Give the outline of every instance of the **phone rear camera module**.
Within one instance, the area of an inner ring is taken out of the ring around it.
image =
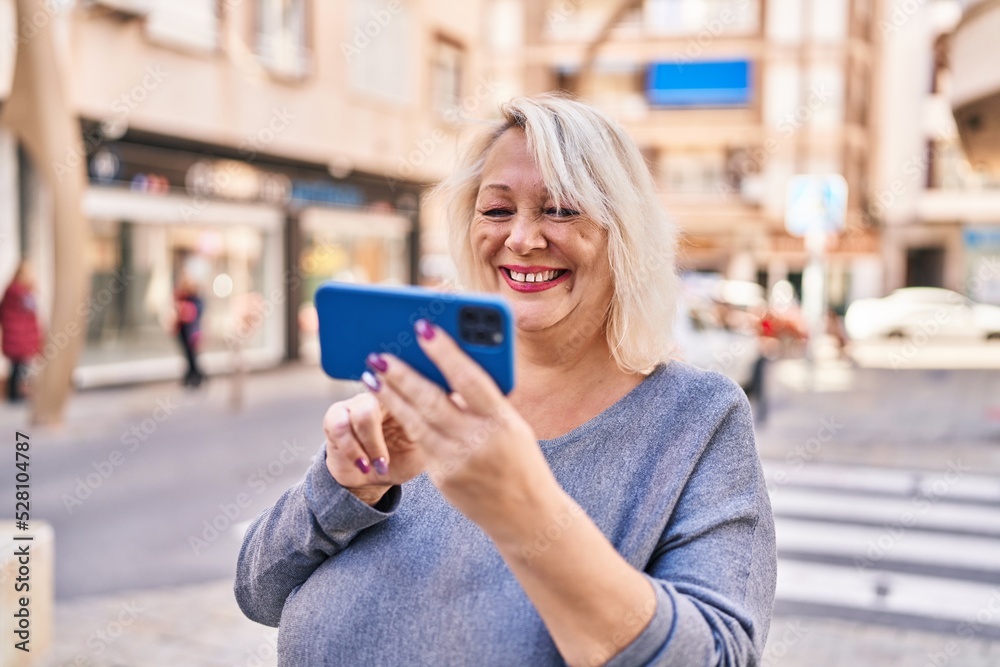
[[[504,342],[503,321],[500,311],[488,307],[476,306],[465,306],[460,309],[459,316],[459,335],[463,341],[477,345],[492,346],[498,346]]]

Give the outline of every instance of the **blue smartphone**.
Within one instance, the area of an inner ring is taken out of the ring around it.
[[[335,379],[358,380],[366,369],[365,360],[369,353],[387,353],[397,356],[426,377],[450,392],[445,378],[420,348],[415,338],[414,325],[418,319],[426,319],[445,330],[468,355],[490,375],[505,395],[514,387],[513,332],[513,314],[503,298],[494,295],[444,293],[416,287],[386,287],[334,282],[321,284],[316,293],[315,302],[318,318],[322,369]]]

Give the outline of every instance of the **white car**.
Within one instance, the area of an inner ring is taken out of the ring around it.
[[[845,326],[850,339],[861,340],[888,337],[913,337],[919,334],[932,338],[958,337],[980,339],[1000,339],[1000,306],[976,303],[953,291],[938,288],[920,287],[900,288],[884,298],[858,300],[851,304],[845,315]]]

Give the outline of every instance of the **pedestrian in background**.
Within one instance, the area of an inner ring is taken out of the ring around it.
[[[746,396],[725,376],[669,359],[678,286],[674,263],[676,232],[661,205],[642,153],[619,125],[584,104],[555,96],[515,99],[472,148],[458,174],[445,184],[454,253],[465,287],[502,295],[512,307],[517,334],[517,385],[509,396],[438,327],[423,319],[415,322],[414,340],[449,380],[451,396],[391,354],[370,354],[364,380],[369,392],[331,405],[322,424],[326,440],[305,477],[251,524],[244,539],[235,584],[237,601],[252,620],[279,627],[278,664],[283,667],[333,665],[604,665],[608,667],[666,665],[747,667],[760,664],[771,618],[776,572],[774,525]]]
[[[184,274],[180,280],[174,297],[176,314],[175,325],[175,333],[182,347],[188,367],[181,384],[187,387],[197,387],[202,383],[204,376],[200,369],[197,358],[201,335],[201,320],[204,304],[194,280]]]
[[[22,260],[16,271],[0,302],[0,330],[2,330],[2,353],[10,361],[10,372],[8,380],[8,401],[15,402],[22,400],[24,396],[22,381],[27,364],[41,349],[41,334],[37,311],[37,302],[34,292],[35,285],[33,275],[28,263]]]

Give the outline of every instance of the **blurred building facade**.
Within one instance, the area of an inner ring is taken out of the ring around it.
[[[965,0],[961,3],[963,10],[962,17],[949,39],[949,64],[952,74],[951,100],[965,151],[971,162],[980,165],[994,173],[1000,173],[1000,69],[994,65],[1000,61],[1000,45],[995,38],[1000,32],[1000,0]]]
[[[998,3],[975,3],[947,0],[910,4],[890,4],[880,24],[884,39],[882,128],[880,160],[874,167],[873,213],[884,222],[884,253],[887,290],[909,286],[945,287],[981,302],[1000,304],[1000,174],[991,170],[989,161],[981,151],[965,152],[953,110],[967,122],[978,113],[984,123],[997,124],[998,113],[985,107],[1000,90],[1000,69],[990,53],[999,53],[998,32],[978,23],[1000,15]]]
[[[604,109],[624,124],[648,158],[667,208],[683,230],[682,267],[770,285],[787,278],[797,285],[809,258],[803,240],[785,232],[784,217],[788,179],[795,174],[843,174],[850,191],[846,230],[831,242],[828,272],[829,298],[836,305],[883,292],[878,222],[869,214],[870,166],[878,151],[877,76],[880,68],[879,1],[861,0],[491,0],[487,11],[494,28],[490,34],[492,76],[506,88],[530,91],[565,89]]]
[[[479,50],[480,2],[435,0],[349,0],[341,3],[304,0],[101,0],[45,4],[45,14],[15,20],[12,0],[0,1],[0,32],[18,37],[0,46],[0,100],[10,93],[15,43],[30,39],[37,26],[53,22],[63,31],[85,153],[67,153],[64,169],[86,168],[90,185],[83,205],[93,234],[86,252],[93,272],[85,348],[75,380],[82,386],[177,376],[180,354],[170,330],[173,288],[184,274],[197,281],[205,299],[203,357],[208,370],[227,368],[239,348],[250,367],[273,365],[288,357],[316,355],[313,291],[320,281],[331,278],[378,283],[408,283],[420,280],[422,194],[452,166],[457,120],[493,109],[493,90],[482,74]],[[50,302],[51,245],[46,190],[59,184],[42,184],[14,140],[0,135],[0,237],[0,277],[7,278],[19,256],[29,257],[38,268],[40,303]]]

